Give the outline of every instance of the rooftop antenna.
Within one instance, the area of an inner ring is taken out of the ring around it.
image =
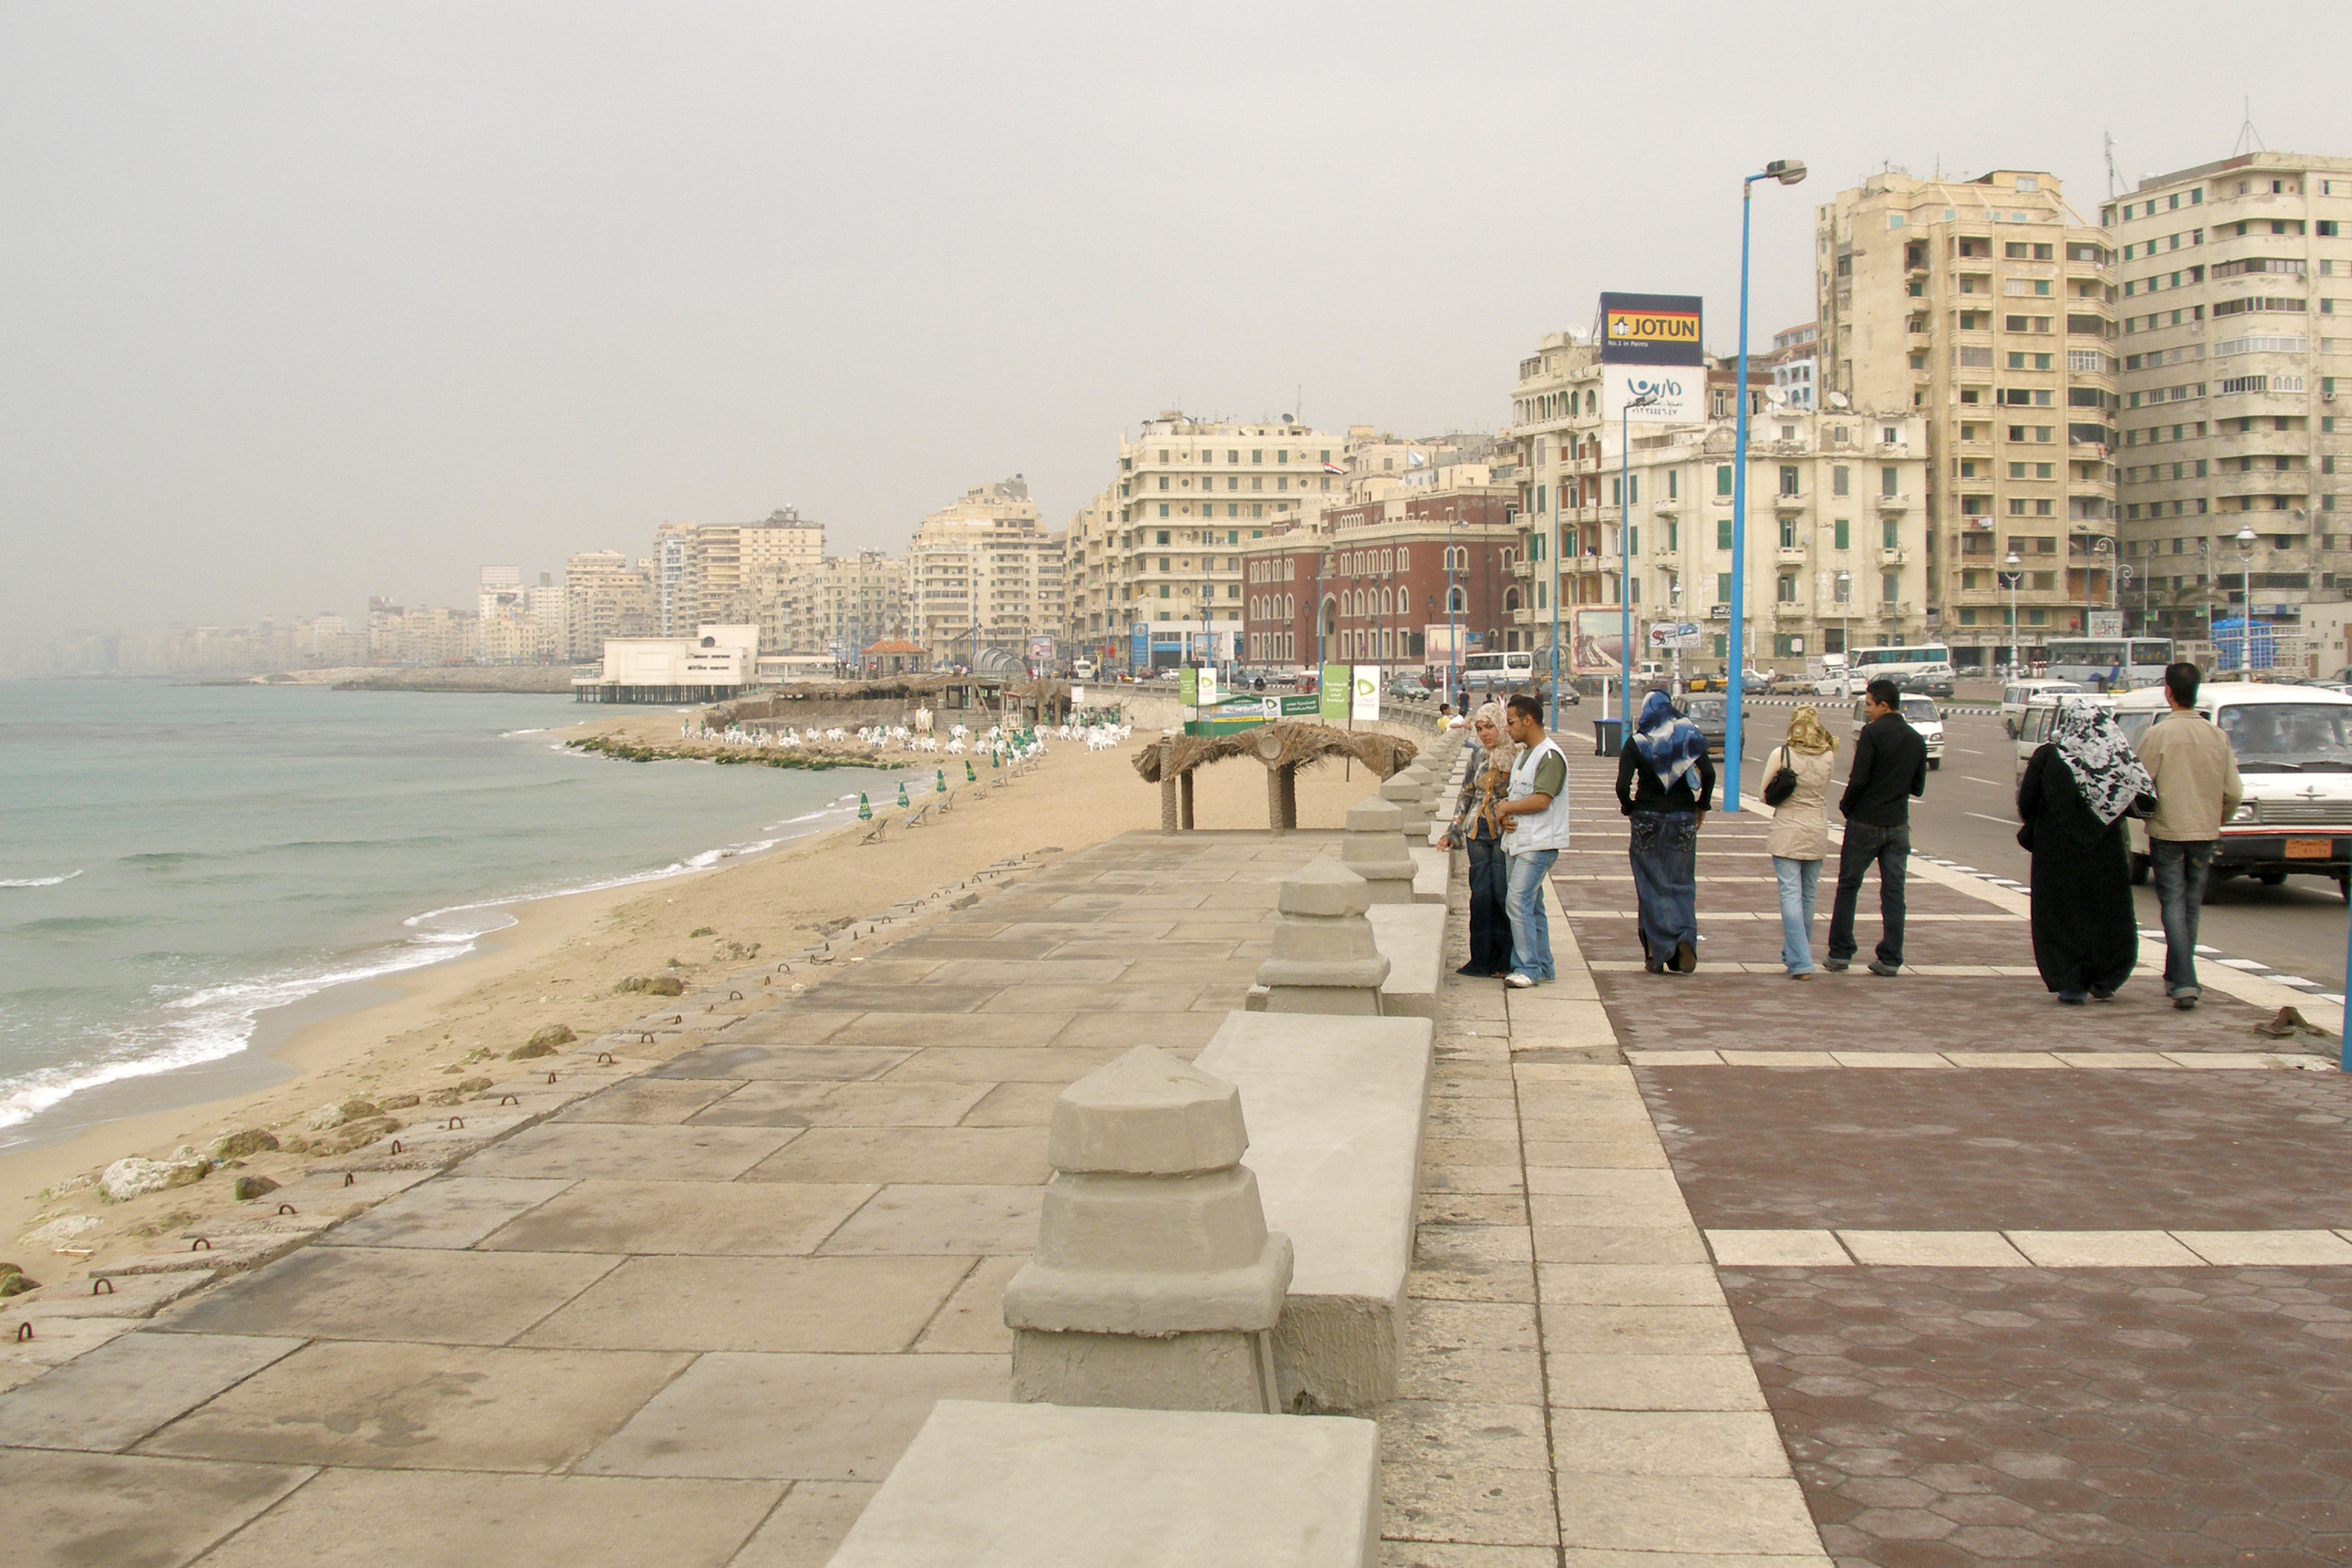
[[[2251,101],[2249,94],[2243,101],[2243,119],[2237,141],[2233,144],[2231,156],[2267,151],[2251,118]]]
[[[2110,132],[2104,134],[2104,146],[2107,180],[2107,195],[2111,198],[2116,195],[2120,178],[2116,161],[2114,139]]]

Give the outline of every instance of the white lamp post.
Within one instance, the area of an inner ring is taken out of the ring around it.
[[[2008,573],[2011,599],[2011,679],[2020,679],[2021,658],[2017,600],[2018,588],[2021,574],[2021,560],[2013,548],[2006,555],[2004,564],[2010,569]]]
[[[2241,617],[2242,654],[2241,678],[2251,681],[2251,627],[2252,611],[2251,570],[2257,536],[2249,524],[2242,524],[2241,529],[2233,537],[2242,552],[2242,573],[2244,582],[2244,597]]]

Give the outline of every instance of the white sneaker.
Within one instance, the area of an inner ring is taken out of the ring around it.
[[[1538,984],[1534,978],[1517,972],[1513,972],[1507,976],[1505,982],[1506,985],[1512,988],[1533,988]]]

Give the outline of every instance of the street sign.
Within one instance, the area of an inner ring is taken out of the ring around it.
[[[1698,624],[1684,622],[1652,622],[1648,626],[1649,647],[1654,651],[1697,648],[1701,646],[1702,633]]]

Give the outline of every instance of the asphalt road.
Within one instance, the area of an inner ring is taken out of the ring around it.
[[[2025,883],[2031,858],[2015,845],[2015,748],[1996,717],[1952,714],[1946,718],[1946,747],[1942,767],[1930,773],[1927,795],[1912,804],[1914,848]],[[2346,977],[2347,912],[2333,880],[2322,878],[2290,877],[2284,884],[2269,888],[2244,877],[2220,883],[2210,890],[2201,919],[2200,942],[2235,957],[2249,958],[2342,992]],[[1763,785],[1757,770],[1764,754],[1785,735],[1788,709],[1756,706],[1748,721],[1742,789],[1751,795]],[[2159,929],[2160,916],[2152,883],[2134,889],[2143,929]],[[1824,713],[1840,741],[1840,779],[1851,751],[1851,715]],[[1865,887],[1865,902],[1875,896]]]

